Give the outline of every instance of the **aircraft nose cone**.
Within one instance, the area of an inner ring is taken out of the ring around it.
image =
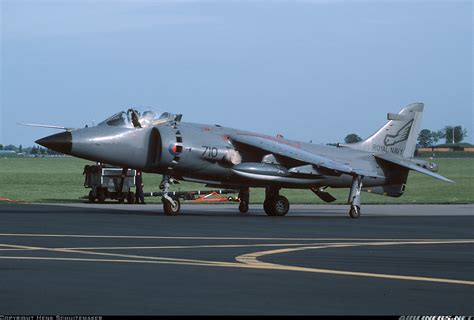
[[[41,145],[52,150],[66,154],[70,154],[72,149],[72,135],[69,131],[60,133],[45,137],[36,141],[36,143]]]

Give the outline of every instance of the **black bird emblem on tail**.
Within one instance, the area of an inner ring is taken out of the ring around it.
[[[414,119],[412,119],[399,129],[397,133],[394,135],[387,134],[384,139],[384,142],[385,146],[392,146],[400,142],[407,140],[409,136]]]

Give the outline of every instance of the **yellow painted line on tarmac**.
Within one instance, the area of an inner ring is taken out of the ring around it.
[[[217,266],[215,265],[188,262],[172,261],[164,261],[144,260],[122,259],[98,259],[76,258],[52,257],[44,257],[10,256],[0,256],[0,261],[1,259],[8,260],[40,260],[63,261],[68,261],[91,262],[104,262],[123,263],[154,264],[164,264],[181,265],[204,266]],[[241,264],[233,263],[237,266]],[[249,266],[248,268],[253,268]]]
[[[237,261],[250,265],[272,268],[274,270],[298,271],[302,272],[319,273],[338,275],[356,276],[363,277],[382,278],[396,280],[405,280],[431,282],[468,285],[474,285],[474,281],[450,279],[399,275],[383,274],[378,273],[360,272],[345,271],[328,269],[313,268],[290,266],[264,262],[259,261],[257,258],[264,256],[298,251],[319,249],[364,246],[379,246],[402,245],[416,245],[439,244],[469,244],[474,243],[474,240],[466,240],[462,241],[441,241],[419,242],[396,242],[374,243],[364,243],[344,244],[328,245],[308,246],[296,248],[288,248],[257,252],[243,255],[236,257]]]
[[[32,249],[15,249],[11,248],[11,249],[4,248],[0,248],[0,251],[9,251],[7,252],[14,251],[32,251]]]
[[[38,247],[3,244],[2,246],[18,249],[35,250],[41,250],[54,252],[93,255],[105,256],[123,258],[128,259],[101,259],[67,258],[31,257],[12,257],[2,256],[0,259],[35,260],[52,260],[75,261],[109,262],[134,263],[149,263],[220,267],[290,271],[339,275],[402,280],[430,282],[451,284],[474,285],[474,281],[412,276],[386,274],[363,272],[356,272],[337,270],[291,266],[262,262],[257,259],[263,256],[306,250],[349,247],[366,246],[414,245],[451,244],[469,244],[474,243],[474,240],[438,240],[434,241],[410,241],[402,242],[398,241],[382,242],[350,243],[326,244],[270,250],[251,253],[236,257],[237,262],[210,261],[204,260],[184,259],[146,256],[84,251],[80,250],[64,249]]]
[[[220,267],[234,268],[275,270],[284,271],[291,271],[337,275],[354,276],[374,278],[381,278],[393,280],[402,280],[430,282],[467,285],[474,285],[474,281],[423,277],[398,275],[343,271],[327,269],[311,268],[292,266],[288,266],[262,262],[250,263],[232,263],[212,261],[208,263],[202,263],[199,259],[194,262],[191,260],[182,261],[183,259],[165,261],[126,259],[97,259],[75,258],[32,257],[12,256],[0,256],[0,259],[19,260],[41,260],[64,261],[97,262],[133,263],[144,264],[162,264],[185,265],[197,266]],[[347,245],[331,246],[321,246],[304,248],[294,248],[303,250],[308,249],[320,249],[328,247],[340,247],[357,246],[348,244]],[[251,260],[240,259],[244,262]],[[158,259],[158,257],[147,257]]]
[[[135,259],[141,259],[161,261],[167,261],[189,263],[195,264],[223,266],[227,265],[232,266],[239,265],[239,263],[231,262],[212,261],[191,259],[170,258],[164,257],[159,257],[136,255],[132,255],[112,253],[98,252],[84,251],[80,250],[60,249],[41,247],[36,247],[13,245],[7,245],[13,248],[25,249],[30,250],[40,250],[52,252],[81,254],[90,255],[107,256],[124,258]]]
[[[306,246],[294,248],[288,248],[278,249],[266,251],[256,252],[243,255],[236,257],[237,261],[251,261],[255,261],[255,263],[261,263],[256,258],[263,256],[277,254],[314,249],[335,248],[347,247],[364,246],[379,246],[402,245],[416,245],[439,244],[469,244],[474,243],[474,240],[450,240],[448,241],[425,241],[419,242],[415,241],[401,242],[396,241],[394,242],[355,243],[346,243],[324,244],[318,244],[314,246]]]
[[[137,250],[160,249],[189,249],[212,248],[235,248],[268,247],[278,247],[299,246],[316,245],[319,243],[276,243],[274,244],[251,244],[247,245],[243,244],[229,245],[206,245],[184,246],[161,246],[123,247],[74,247],[56,248],[54,249],[73,250]]]
[[[29,251],[32,249],[18,248],[13,248],[8,245],[0,244],[0,251]]]

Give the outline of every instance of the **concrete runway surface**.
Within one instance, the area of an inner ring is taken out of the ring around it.
[[[137,314],[205,314],[210,315],[231,314],[246,315],[313,314],[360,315],[381,314],[404,315],[474,315],[474,205],[364,205],[361,219],[353,220],[348,217],[347,206],[315,206],[293,205],[287,217],[267,217],[260,206],[252,206],[249,214],[241,215],[235,205],[183,205],[181,215],[172,217],[165,216],[158,205],[71,204],[49,205],[23,204],[1,204],[0,209],[0,314],[95,314],[106,315]]]

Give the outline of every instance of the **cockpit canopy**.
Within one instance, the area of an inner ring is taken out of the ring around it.
[[[164,112],[158,117],[156,112],[151,110],[146,110],[141,112],[136,109],[131,108],[126,111],[122,111],[108,118],[98,125],[105,125],[117,127],[136,128],[143,128],[167,123],[174,122],[179,122],[183,116],[179,114],[173,114],[168,112]]]

